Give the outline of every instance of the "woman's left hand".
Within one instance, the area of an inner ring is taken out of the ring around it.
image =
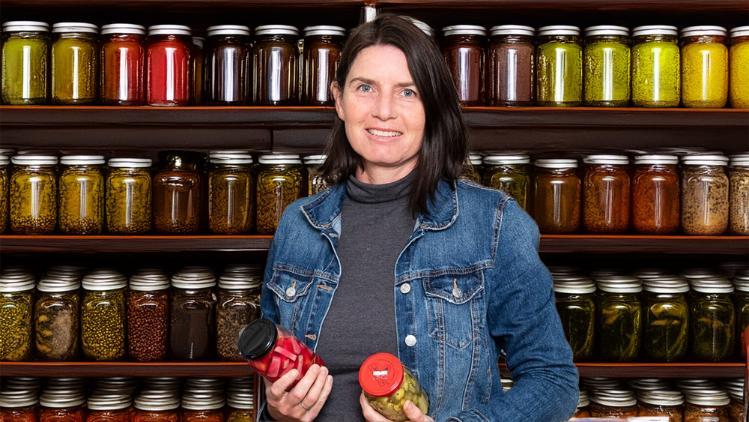
[[[364,419],[368,422],[392,422],[380,414],[370,405],[363,393],[360,396],[360,406],[361,404]],[[432,418],[423,414],[419,408],[409,400],[407,400],[403,407],[406,416],[410,422],[435,422]]]

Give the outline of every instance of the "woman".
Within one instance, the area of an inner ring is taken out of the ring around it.
[[[459,179],[467,153],[467,140],[455,89],[437,45],[407,20],[394,16],[382,16],[355,29],[345,45],[333,90],[337,116],[323,172],[334,185],[326,192],[292,203],[284,213],[269,253],[262,296],[262,315],[286,327],[324,358],[329,368],[314,366],[293,388],[289,387],[298,374],[293,370],[273,384],[266,383],[266,417],[281,420],[386,421],[366,403],[356,379],[359,365],[370,354],[383,351],[395,354],[414,374],[430,398],[429,417],[412,404],[404,406],[410,421],[562,421],[571,415],[577,402],[577,374],[555,309],[550,276],[537,254],[538,230],[531,218],[506,194]],[[504,350],[516,385],[503,394],[497,364],[500,349]]]

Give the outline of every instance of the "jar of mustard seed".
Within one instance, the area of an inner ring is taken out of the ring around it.
[[[208,194],[209,228],[211,232],[222,234],[238,234],[250,231],[253,221],[254,202],[253,193],[252,156],[246,151],[227,151],[211,151],[209,159],[210,165],[208,176]]]
[[[106,183],[106,202],[107,228],[110,233],[131,234],[143,233],[151,230],[151,223],[152,181],[150,172],[152,160],[143,158],[113,158],[108,161],[109,172]]]
[[[53,103],[69,105],[94,103],[98,98],[99,55],[98,28],[95,24],[79,22],[61,22],[53,24],[52,31],[54,38],[51,49],[51,92]]]
[[[633,32],[632,61],[632,102],[634,106],[649,107],[678,107],[681,97],[681,64],[676,27],[667,25],[648,25],[634,28]]]
[[[62,167],[59,179],[59,228],[62,233],[71,234],[98,234],[102,232],[104,224],[105,208],[105,198],[104,191],[105,179],[103,169],[105,161],[103,156],[91,155],[71,155],[61,157],[60,161]]]
[[[84,277],[82,283],[84,294],[81,307],[81,342],[83,352],[86,358],[99,361],[109,361],[121,359],[125,356],[126,348],[125,336],[126,316],[125,289],[127,285],[127,277],[115,271],[107,269],[102,269],[91,272]]]
[[[0,339],[0,361],[20,361],[27,360],[31,357],[32,335],[33,296],[35,285],[35,281],[32,274],[25,272],[3,272],[0,276],[0,332],[4,333]]]
[[[580,30],[577,26],[559,25],[540,27],[537,33],[538,45],[536,52],[536,86],[537,104],[541,106],[573,106],[580,105],[583,100],[583,49],[579,38]]]
[[[585,104],[592,106],[604,106],[623,107],[629,103],[630,93],[630,61],[629,28],[611,25],[600,25],[585,28],[584,66],[585,84],[584,83]]]
[[[259,161],[260,165],[257,177],[257,220],[256,227],[259,234],[273,234],[276,229],[285,208],[294,201],[302,197],[304,170],[300,157],[295,154],[273,154],[260,156]]]
[[[55,168],[58,162],[58,158],[54,156],[40,155],[15,155],[11,160],[14,165],[10,181],[10,225],[11,231],[21,234],[44,234],[54,232],[57,221],[57,176]]]
[[[719,108],[726,106],[728,96],[729,51],[726,45],[727,33],[725,28],[718,26],[692,26],[681,29],[681,56],[682,66],[681,70],[682,94],[682,104],[686,107]]]

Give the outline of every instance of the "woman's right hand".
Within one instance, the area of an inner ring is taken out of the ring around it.
[[[290,387],[298,375],[298,371],[293,369],[286,373],[274,383],[264,380],[268,412],[275,420],[285,422],[312,422],[317,417],[331,392],[333,380],[327,368],[314,364],[292,389]]]

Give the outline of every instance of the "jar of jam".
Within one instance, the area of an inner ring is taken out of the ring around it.
[[[320,168],[324,163],[327,158],[327,155],[312,155],[304,157],[304,163],[307,170],[307,192],[308,196],[314,195],[323,191],[330,187],[323,177]]]
[[[690,235],[719,235],[727,230],[729,219],[729,180],[726,169],[729,159],[721,155],[712,155],[696,154],[683,157],[683,162],[681,186],[682,192],[681,200],[682,216],[681,221],[684,232]]]
[[[678,391],[668,390],[655,390],[653,391],[645,391],[638,394],[638,416],[659,417],[667,417],[669,422],[683,422],[684,398],[682,393]]]
[[[680,189],[679,176],[677,168],[678,157],[671,155],[641,155],[636,157],[634,173],[632,180],[632,225],[637,232],[648,234],[669,234],[678,231],[680,220]]]
[[[742,339],[742,335],[749,325],[749,272],[744,272],[735,276],[733,280],[735,289],[734,300],[736,306],[737,328],[736,339]],[[737,345],[739,350],[739,355],[746,359],[746,350],[741,341],[737,341]]]
[[[588,394],[584,389],[579,392],[579,397],[577,406],[575,412],[573,416],[575,418],[590,418],[591,416],[589,408],[590,402]]]
[[[4,421],[23,422],[34,422],[38,421],[38,393],[36,389],[13,389],[7,388],[0,392],[0,420]]]
[[[249,27],[241,25],[216,25],[207,28],[207,45],[205,51],[205,79],[204,87],[206,95],[206,101],[212,104],[227,105],[243,105],[251,102],[251,50],[250,31]]]
[[[140,105],[144,103],[145,91],[144,69],[145,65],[145,26],[124,23],[103,25],[101,31],[102,38],[101,57],[101,71],[100,96],[103,103],[113,105]]]
[[[230,271],[226,271],[219,279],[218,303],[216,309],[217,337],[217,352],[219,359],[227,361],[242,361],[243,358],[238,349],[237,342],[240,333],[245,326],[260,317],[260,289],[263,277],[262,269],[258,267],[235,267]]]
[[[8,156],[0,154],[0,233],[4,233],[7,227],[8,221],[8,206],[9,184],[8,166],[10,163],[10,159]]]
[[[442,28],[443,35],[442,52],[448,65],[456,87],[459,101],[465,106],[478,105],[483,105],[485,100],[484,81],[484,65],[485,57],[484,46],[487,33],[483,26],[471,25],[455,25]]]
[[[462,177],[466,179],[470,180],[478,184],[482,183],[482,178],[481,174],[483,170],[482,168],[483,158],[482,154],[474,153],[470,153],[467,161],[464,166]]]
[[[59,421],[63,420],[67,422],[85,422],[85,408],[86,398],[81,379],[64,378],[49,381],[39,400],[41,407],[39,414],[39,422],[46,422]]]
[[[334,81],[339,63],[345,36],[345,29],[337,26],[309,26],[304,28],[304,50],[302,102],[306,105],[333,105],[334,101],[330,89],[331,82]]]
[[[134,410],[131,420],[133,422],[180,422],[180,419],[178,410],[180,406],[180,399],[175,388],[174,391],[159,389],[143,390],[134,401]]]
[[[165,359],[167,351],[169,320],[169,292],[170,280],[159,268],[147,268],[140,270],[131,276],[129,282],[129,290],[127,298],[127,322],[128,354],[133,359],[140,362],[161,360]]]
[[[211,151],[209,160],[210,166],[208,177],[208,186],[209,228],[213,233],[226,234],[238,234],[250,231],[253,221],[254,201],[252,189],[253,185],[252,166],[253,160],[251,155],[246,151]]]
[[[583,50],[579,39],[580,31],[578,27],[565,25],[539,27],[538,34],[538,46],[536,50],[537,60],[536,87],[537,104],[541,106],[573,106],[580,105],[583,100]]]
[[[35,285],[35,281],[31,273],[23,272],[12,273],[4,272],[0,276],[0,332],[4,333],[0,341],[0,361],[20,361],[27,360],[31,357],[32,333],[33,296]]]
[[[483,158],[484,172],[484,178],[483,185],[501,190],[514,198],[521,207],[526,210],[528,209],[528,200],[530,185],[530,160],[529,156],[521,154],[510,155],[508,154],[495,154],[489,155]]]
[[[260,168],[257,177],[257,220],[256,227],[259,234],[271,234],[275,232],[283,212],[287,206],[302,196],[304,170],[300,157],[295,154],[273,154],[271,155],[263,155],[259,158]]]
[[[113,158],[108,161],[109,171],[106,184],[106,198],[107,228],[110,233],[132,234],[148,232],[151,228],[152,181],[150,171],[152,159],[136,158]]]
[[[99,361],[109,361],[121,359],[125,356],[126,347],[125,340],[126,311],[125,298],[125,288],[127,284],[127,279],[124,275],[111,270],[103,269],[89,273],[83,278],[82,285],[84,292],[81,309],[81,341],[83,353],[86,358]]]
[[[577,276],[554,276],[554,284],[553,289],[555,293],[557,311],[559,315],[566,338],[572,350],[575,362],[593,358],[595,339],[595,320],[596,314],[595,299],[596,285],[592,280]]]
[[[205,43],[205,38],[201,37],[191,37],[190,50],[190,100],[191,104],[198,105],[202,104],[206,89],[204,85],[204,81],[205,77],[204,73],[205,59],[204,47]]]
[[[716,389],[698,389],[686,392],[686,405],[684,413],[685,422],[699,422],[704,421],[729,422],[729,409],[730,399],[728,395],[725,391]]]
[[[191,55],[191,31],[189,27],[181,25],[155,25],[148,28],[148,33],[146,58],[146,104],[153,106],[184,106],[190,104],[191,79],[190,75]]]
[[[531,105],[534,99],[535,49],[533,42],[534,28],[520,25],[500,25],[491,28],[491,36],[488,49],[486,82],[487,98],[488,104],[494,106],[524,106]]]
[[[732,298],[734,287],[729,280],[718,277],[693,280],[689,301],[690,309],[690,342],[692,356],[696,359],[717,362],[722,361],[733,356],[735,349],[736,321],[736,312]]]
[[[88,413],[86,417],[86,422],[129,422],[130,418],[132,401],[129,394],[101,394],[96,392],[87,399]]]
[[[728,96],[729,51],[726,45],[727,37],[727,32],[725,28],[718,26],[691,26],[681,29],[681,48],[682,66],[681,70],[682,94],[682,104],[686,107],[719,108],[726,106]]]
[[[53,232],[57,222],[57,177],[55,169],[58,160],[56,156],[36,155],[15,155],[11,160],[14,165],[11,176],[9,193],[10,197],[10,225],[11,231],[21,234],[44,234]]]
[[[629,29],[625,27],[610,25],[601,25],[585,28],[584,66],[585,84],[584,83],[585,104],[592,106],[604,106],[623,107],[629,103],[630,93],[630,62]]]
[[[161,170],[153,176],[153,205],[154,229],[159,232],[166,233],[194,233],[200,230],[202,181],[199,171],[199,157],[193,153],[174,151],[160,153]]]
[[[171,277],[173,290],[170,314],[171,319],[170,330],[170,349],[173,358],[183,360],[197,360],[210,358],[214,351],[214,325],[216,298],[213,292],[213,288],[216,284],[216,277],[208,267],[189,266],[184,268]]]
[[[98,97],[99,56],[98,27],[94,24],[78,22],[60,22],[53,25],[52,30],[54,38],[51,49],[51,88],[52,100],[58,104],[87,104],[95,102]]]
[[[730,188],[729,197],[729,230],[733,233],[743,235],[749,235],[749,154],[740,154],[731,157],[729,173],[729,184]]]
[[[627,390],[614,390],[603,389],[599,390],[595,390],[591,399],[590,412],[592,417],[597,418],[624,418],[638,415],[637,402],[634,392]]]
[[[69,155],[61,157],[62,170],[59,177],[59,202],[58,206],[59,220],[59,228],[62,233],[71,234],[98,234],[102,232],[104,223],[105,205],[104,189],[105,181],[103,167],[105,161],[103,156],[91,155]]]
[[[539,159],[535,161],[534,194],[533,202],[534,218],[541,233],[573,233],[579,230],[581,217],[581,181],[576,171],[578,166],[577,159]]]
[[[731,42],[729,54],[729,65],[730,63],[729,75],[730,79],[729,84],[729,97],[733,108],[749,108],[749,75],[742,70],[749,67],[749,26],[734,27],[730,32]]]
[[[358,378],[363,393],[370,405],[380,414],[390,420],[399,421],[408,420],[404,412],[403,407],[406,401],[410,401],[420,409],[422,413],[426,415],[429,409],[429,401],[426,393],[419,384],[412,372],[402,364],[397,357],[389,353],[377,353],[370,356],[360,365]]]
[[[678,107],[681,96],[681,70],[680,51],[677,42],[677,27],[667,25],[649,25],[636,27],[633,31],[632,64],[632,102],[634,106],[649,107]]]
[[[255,29],[255,43],[253,47],[253,56],[252,61],[253,65],[254,85],[253,89],[254,103],[258,105],[294,105],[298,99],[298,66],[299,54],[297,44],[299,32],[296,27],[285,25],[262,25]]]
[[[669,362],[680,360],[686,356],[688,341],[689,311],[686,294],[689,290],[689,285],[685,280],[675,277],[662,276],[644,281],[643,316],[643,343],[644,351],[647,357],[656,361]]]
[[[589,155],[583,160],[586,166],[583,195],[584,226],[587,231],[595,233],[619,233],[626,232],[629,226],[630,204],[630,178],[628,170],[629,159],[622,155]]]
[[[599,292],[596,317],[598,355],[602,360],[617,361],[631,361],[637,358],[640,350],[642,327],[642,314],[640,294],[642,290],[641,282],[637,278],[626,276],[610,276],[597,279]]]
[[[36,351],[39,358],[46,360],[71,360],[78,356],[79,348],[80,313],[81,303],[78,291],[81,286],[80,278],[76,276],[56,276],[48,274],[39,281],[37,288],[40,293],[34,307],[34,326]]]
[[[27,105],[46,104],[48,97],[48,82],[47,84],[50,41],[49,34],[49,25],[43,22],[33,21],[10,21],[3,23],[2,28],[4,42],[2,46],[2,103],[13,105]]]

